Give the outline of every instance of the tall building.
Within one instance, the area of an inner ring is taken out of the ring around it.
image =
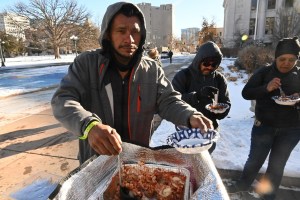
[[[187,51],[195,51],[198,44],[200,28],[188,28],[184,29],[181,29],[181,41],[185,44],[183,45],[187,46]]]
[[[185,43],[186,44],[190,44],[197,45],[198,41],[199,34],[200,28],[188,28],[184,29],[181,29],[181,41]]]
[[[151,3],[140,3],[136,5],[141,9],[144,14],[146,22],[147,32],[146,41],[146,45],[151,46],[162,47],[162,46],[171,48],[171,46],[173,35],[173,8],[172,4],[165,4],[158,6],[160,7],[155,6],[151,6]]]
[[[6,32],[4,33],[10,35],[11,35],[19,39],[26,40],[25,35],[25,30],[29,28],[30,28],[30,23],[28,19],[26,17],[17,15],[10,13],[0,13],[0,31]]]
[[[224,40],[223,42],[225,47],[233,47],[240,40],[242,35],[247,35],[249,39],[254,41],[261,42],[265,44],[269,44],[273,42],[274,28],[280,14],[281,9],[295,8],[299,14],[300,10],[300,0],[224,0],[223,4],[224,10]]]

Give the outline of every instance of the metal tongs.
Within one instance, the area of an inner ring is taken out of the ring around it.
[[[281,97],[286,97],[286,95],[284,91],[282,90],[281,86],[279,86],[280,94]]]

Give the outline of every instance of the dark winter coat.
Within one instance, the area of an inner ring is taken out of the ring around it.
[[[276,104],[272,97],[275,96],[281,95],[279,89],[269,92],[267,90],[267,85],[272,79],[276,77],[281,79],[282,86],[281,86],[286,95],[290,95],[300,92],[300,68],[296,66],[288,73],[280,73],[277,68],[275,62],[270,66],[262,67],[255,72],[244,87],[242,91],[242,95],[244,99],[251,100],[256,100],[255,114],[257,119],[262,123],[271,126],[280,128],[287,127],[300,127],[300,120],[295,106],[290,106]]]
[[[219,94],[218,101],[221,103],[225,103],[231,106],[229,97],[229,93],[227,89],[227,82],[224,76],[220,72],[216,71],[208,75],[203,75],[199,69],[199,65],[204,58],[211,57],[219,57],[221,62],[222,56],[219,48],[212,42],[208,42],[201,46],[198,51],[191,65],[187,68],[182,70],[177,73],[172,81],[172,84],[175,90],[176,90],[182,94],[182,99],[188,103],[202,113],[211,120],[213,121],[214,128],[218,127],[218,120],[225,118],[229,114],[230,108],[223,113],[219,114],[212,113],[205,108],[206,105],[212,103],[212,99],[205,98],[198,100],[196,96],[196,92],[201,90],[204,86],[211,86],[215,87],[219,89]]]

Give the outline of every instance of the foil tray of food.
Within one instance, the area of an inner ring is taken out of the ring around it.
[[[146,163],[147,168],[149,164],[154,164],[150,171],[157,168],[168,171],[169,175],[174,172],[185,175],[184,199],[188,193],[190,195],[188,200],[209,200],[213,199],[228,200],[229,198],[221,179],[207,150],[197,154],[184,154],[180,153],[174,148],[168,148],[164,147],[159,149],[153,149],[129,143],[123,142],[122,145],[123,152],[118,156],[107,156],[103,155],[99,156],[94,156],[74,170],[59,182],[56,188],[48,198],[52,200],[72,199],[73,200],[100,200],[104,199],[104,193],[107,194],[109,185],[113,183],[117,184],[117,180],[112,181],[113,177],[118,180],[119,176],[115,176],[122,165],[144,163]],[[164,190],[161,190],[159,185],[156,189],[163,194],[168,194],[170,189],[166,186]],[[175,183],[176,186],[177,177],[174,179]],[[180,175],[178,182],[181,182]],[[190,191],[186,191],[188,187]],[[128,174],[127,177],[131,178]]]
[[[152,164],[136,163],[138,164],[123,164],[121,168],[121,178],[119,175],[119,170],[116,170],[110,182],[106,186],[103,196],[104,200],[120,200],[120,188],[123,188],[122,192],[126,191],[128,197],[139,200],[140,199],[157,199],[172,200],[176,199],[181,200],[188,200],[190,195],[190,174],[188,170],[184,168],[164,165]],[[119,183],[121,180],[121,186]]]

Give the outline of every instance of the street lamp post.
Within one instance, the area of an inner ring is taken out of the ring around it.
[[[5,67],[4,57],[3,46],[2,45],[6,43],[0,39],[0,49],[1,63],[1,67]]]
[[[73,41],[73,44],[74,42],[76,56],[77,58],[77,41],[79,38],[77,36],[73,35],[69,38]]]

